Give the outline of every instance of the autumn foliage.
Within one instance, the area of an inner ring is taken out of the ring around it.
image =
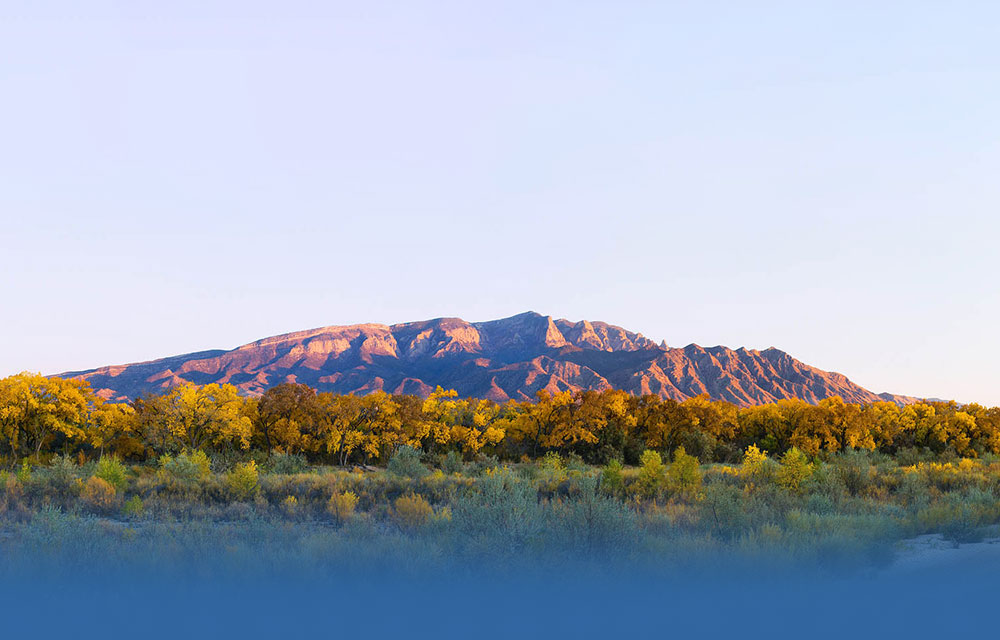
[[[884,402],[865,405],[848,404],[835,396],[813,405],[797,399],[744,408],[700,396],[679,402],[650,395],[638,397],[617,390],[551,393],[541,389],[535,401],[512,401],[502,404],[483,399],[457,397],[456,392],[439,388],[426,398],[377,392],[362,396],[318,393],[303,384],[280,383],[257,398],[242,397],[231,384],[182,384],[160,395],[147,395],[126,404],[106,402],[81,381],[21,374],[0,380],[0,457],[13,464],[22,459],[45,460],[56,454],[104,460],[106,474],[116,473],[113,462],[158,460],[181,476],[197,451],[241,457],[280,456],[304,458],[313,464],[354,465],[386,464],[401,449],[429,455],[451,454],[467,461],[483,453],[509,461],[538,458],[549,452],[575,456],[591,464],[603,465],[615,459],[637,466],[644,451],[653,451],[670,461],[678,449],[701,462],[740,462],[748,448],[780,459],[791,451],[782,476],[791,487],[800,483],[805,471],[799,461],[848,450],[870,450],[892,455],[941,455],[971,458],[1000,453],[1000,408],[926,401],[905,406]]]

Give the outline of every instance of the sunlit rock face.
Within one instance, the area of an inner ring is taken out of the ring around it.
[[[554,392],[620,388],[634,394],[652,394],[679,400],[704,394],[745,407],[795,397],[812,403],[833,395],[855,403],[885,401],[908,403],[914,398],[869,392],[844,376],[811,367],[772,347],[763,351],[692,345],[675,349],[609,323],[582,320],[575,322],[529,312],[503,319],[471,323],[458,318],[444,318],[393,325],[371,324],[326,327],[266,338],[228,351],[206,351],[146,362],[61,374],[87,380],[106,399],[128,400],[148,392],[161,392],[186,381],[202,384],[215,382],[232,384],[248,395],[258,395],[270,387],[290,380],[337,393],[367,393],[378,391],[426,396],[437,386],[456,389],[463,396],[487,397],[497,401],[534,399],[539,390]]]

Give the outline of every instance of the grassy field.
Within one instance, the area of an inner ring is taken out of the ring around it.
[[[669,464],[650,454],[639,467],[593,467],[550,454],[536,462],[500,466],[488,457],[465,463],[455,455],[430,459],[404,447],[385,468],[311,468],[299,457],[277,455],[263,461],[225,464],[198,453],[161,458],[157,464],[129,466],[109,457],[80,466],[66,457],[0,474],[1,561],[7,570],[92,563],[172,568],[188,565],[200,570],[293,570],[308,572],[379,567],[418,572],[492,566],[504,571],[574,564],[668,573],[689,568],[765,563],[772,567],[813,567],[832,572],[882,568],[892,561],[899,540],[936,532],[955,543],[978,540],[991,533],[1000,519],[1000,462],[987,459],[928,462],[905,466],[878,454],[850,451],[819,462],[771,459],[749,450],[742,465],[701,465],[681,453]]]

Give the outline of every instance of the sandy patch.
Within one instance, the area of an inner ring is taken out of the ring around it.
[[[941,534],[929,534],[902,541],[895,561],[886,571],[895,575],[943,569],[980,569],[984,570],[1000,566],[1000,537],[990,537],[975,543],[956,544],[947,540]]]

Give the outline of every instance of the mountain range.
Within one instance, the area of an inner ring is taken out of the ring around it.
[[[88,381],[108,400],[130,400],[148,392],[162,392],[187,380],[196,384],[231,383],[248,395],[258,395],[280,382],[302,382],[322,391],[363,394],[379,390],[399,394],[427,395],[437,386],[454,389],[462,396],[486,397],[496,401],[535,399],[538,389],[553,392],[619,388],[634,394],[652,394],[680,400],[703,394],[744,407],[795,397],[812,403],[835,395],[855,404],[886,400],[906,405],[917,398],[867,391],[843,375],[814,368],[777,349],[755,350],[691,345],[676,349],[605,322],[564,320],[529,312],[502,319],[471,323],[455,317],[391,325],[371,324],[326,327],[270,337],[230,350],[204,351],[150,361],[59,374]]]

